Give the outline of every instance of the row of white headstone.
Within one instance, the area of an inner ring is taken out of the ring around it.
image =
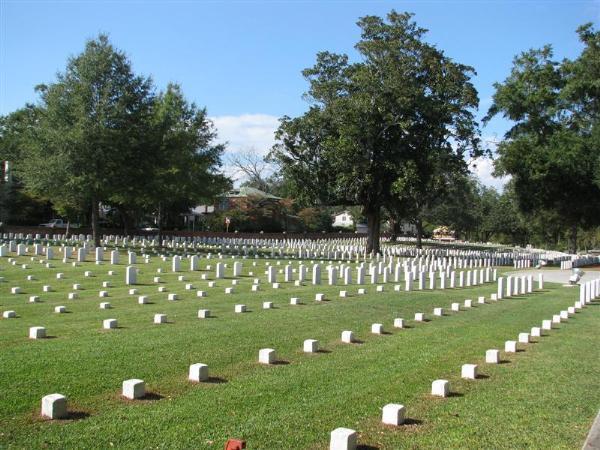
[[[437,259],[443,258],[454,259],[455,266],[459,268],[469,268],[480,267],[483,261],[491,261],[486,265],[510,265],[516,260],[529,259],[530,263],[539,260],[537,253],[497,251],[492,248],[484,251],[447,248],[443,249],[416,249],[412,246],[383,246],[382,254],[370,255],[365,253],[364,237],[353,240],[324,239],[320,240],[296,239],[275,239],[193,238],[189,239],[176,237],[171,239],[165,239],[162,244],[165,248],[187,251],[199,251],[220,248],[222,252],[234,253],[231,250],[237,250],[239,254],[246,256],[250,253],[258,257],[258,250],[262,251],[263,256],[278,257],[288,256],[301,259],[318,258],[340,260],[386,260],[387,257],[400,256]],[[128,249],[132,246],[151,250],[157,246],[157,241],[139,237],[131,239],[127,237],[108,236],[103,238],[104,244]],[[65,245],[76,243],[82,245],[86,253],[92,248],[90,236],[76,236],[69,240],[64,240],[62,235],[56,235],[53,244],[61,242]],[[22,256],[24,244],[14,241],[15,235],[5,233],[5,239],[9,238],[8,247],[0,246],[0,257],[7,251],[16,251]],[[40,254],[42,244],[36,243],[34,246],[36,254]],[[19,235],[21,239],[34,239],[32,235],[25,236]],[[96,261],[101,260],[100,255],[96,254]],[[41,239],[41,235],[36,235],[36,239]],[[75,250],[70,247],[69,254]]]
[[[553,323],[560,323],[564,321],[598,297],[600,290],[600,278],[581,285],[580,301],[575,302],[573,306],[553,316],[552,320],[542,320],[542,327],[532,327],[530,333],[519,333],[517,341],[505,341],[504,353],[516,353],[518,344],[527,344],[531,342],[531,337],[542,337],[542,330],[551,330]],[[330,450],[356,450],[357,446],[358,434],[354,429],[340,427],[332,431],[330,435]],[[399,426],[405,421],[406,408],[400,404],[389,404],[383,407],[382,418],[382,424]],[[443,379],[439,379],[432,382],[431,396],[446,397],[450,394],[450,381]],[[461,379],[476,380],[478,376],[478,364],[464,364],[461,368]],[[490,364],[500,364],[500,349],[488,349],[485,354],[485,363]]]

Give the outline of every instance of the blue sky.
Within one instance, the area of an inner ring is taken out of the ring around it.
[[[355,20],[364,15],[384,15],[392,9],[413,12],[419,25],[430,30],[426,38],[459,62],[473,66],[478,74],[473,80],[480,94],[482,113],[489,107],[495,81],[501,81],[507,76],[514,56],[521,51],[551,43],[558,57],[575,57],[581,48],[574,30],[585,22],[600,23],[600,1],[482,1],[131,1],[28,1],[0,0],[0,114],[6,114],[36,99],[33,88],[36,84],[53,81],[57,71],[63,69],[68,57],[81,51],[85,41],[101,32],[108,33],[113,43],[128,54],[136,71],[152,77],[160,89],[171,81],[180,83],[187,96],[201,106],[206,106],[223,139],[228,141],[232,151],[251,149],[264,154],[272,142],[272,132],[280,115],[299,115],[308,107],[301,97],[307,86],[300,73],[303,68],[311,66],[318,51],[325,50],[355,55],[353,47],[360,35]],[[482,130],[484,137],[491,140],[500,138],[508,125],[503,119],[496,119]],[[490,163],[482,163],[477,170],[486,183],[498,185],[501,181],[489,179]]]

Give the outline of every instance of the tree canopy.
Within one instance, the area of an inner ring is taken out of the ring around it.
[[[585,25],[578,30],[584,49],[581,55],[573,60],[554,61],[551,45],[525,52],[514,58],[512,71],[504,82],[495,84],[496,92],[485,120],[490,120],[495,114],[500,114],[514,122],[499,145],[496,166],[496,174],[510,174],[514,181],[514,189],[520,209],[529,215],[550,212],[571,230],[571,251],[577,251],[577,227],[588,228],[600,224],[600,186],[598,182],[599,160],[599,97],[598,76],[600,65],[600,33],[594,31],[591,25]]]
[[[157,94],[151,79],[134,73],[130,62],[124,53],[114,48],[105,34],[89,41],[82,53],[69,59],[65,69],[54,82],[36,87],[40,95],[39,104],[18,111],[2,121],[2,152],[4,157],[15,161],[15,171],[28,192],[52,202],[54,207],[68,216],[70,211],[90,212],[94,238],[99,245],[98,217],[100,205],[117,208],[124,218],[158,210],[159,222],[168,210],[182,212],[228,185],[219,170],[224,146],[215,144],[216,133],[204,109],[200,109],[186,100],[179,86],[173,84]]]
[[[408,13],[401,14],[391,11],[386,20],[375,16],[367,16],[360,19],[361,39],[355,46],[362,60],[350,63],[348,56],[324,52],[318,53],[316,64],[302,73],[310,84],[305,96],[311,103],[309,110],[298,118],[283,117],[277,134],[278,141],[271,154],[281,165],[285,175],[294,180],[297,189],[317,204],[356,204],[362,206],[369,227],[367,249],[378,253],[381,209],[392,196],[392,185],[406,173],[407,164],[425,172],[432,159],[454,156],[460,159],[465,152],[477,152],[479,142],[472,110],[477,107],[479,98],[469,78],[475,73],[472,68],[454,62],[441,51],[423,40],[426,30],[419,28]],[[417,177],[421,184],[427,184],[427,175]]]

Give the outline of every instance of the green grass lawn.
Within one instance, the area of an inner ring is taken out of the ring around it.
[[[503,343],[578,301],[578,291],[546,283],[544,291],[433,318],[433,307],[449,308],[451,303],[495,292],[495,283],[465,289],[394,292],[391,282],[383,293],[376,293],[374,286],[366,285],[367,295],[356,295],[357,286],[295,286],[286,282],[276,291],[264,282],[264,259],[252,268],[252,260],[244,260],[243,276],[233,295],[223,294],[231,279],[218,280],[214,289],[199,277],[205,272],[213,280],[216,259],[201,259],[201,269],[212,263],[213,270],[190,273],[184,260],[181,274],[170,273],[170,263],[153,256],[151,264],[139,264],[138,293],[149,295],[151,304],[140,306],[124,284],[125,265],[85,263],[76,268],[56,260],[50,270],[28,257],[19,257],[17,267],[0,260],[0,311],[15,310],[19,318],[0,321],[0,448],[221,448],[228,437],[247,439],[249,449],[327,449],[330,431],[341,426],[358,430],[363,448],[580,448],[600,405],[600,340],[598,336],[600,309],[595,303],[511,357],[503,353],[503,365],[485,365],[485,350],[493,348],[503,349]],[[41,397],[56,392],[68,396],[71,420],[50,421],[39,419]],[[409,424],[394,429],[380,424],[381,408],[389,402],[406,405]],[[152,397],[128,402],[120,397],[123,379],[142,378]],[[199,362],[210,365],[211,382],[194,384],[187,381],[188,365]],[[451,380],[453,396],[442,400],[428,396],[432,380],[440,378]],[[267,367],[257,363],[259,348],[275,348],[282,363]],[[460,380],[460,368],[463,363],[478,363],[484,377],[475,381]],[[304,355],[301,344],[308,338],[318,339],[324,352]],[[46,326],[50,339],[28,340],[29,326]],[[348,345],[339,342],[342,330],[353,330],[361,343]],[[118,318],[120,329],[102,331],[102,319]],[[389,334],[378,336],[370,334],[371,323],[383,323]],[[74,282],[83,286],[78,300],[66,300]],[[186,282],[209,293],[204,299],[183,288]],[[97,297],[103,281],[112,281],[108,299]],[[152,323],[154,313],[166,313],[170,322],[159,326]],[[151,279],[158,274],[169,291],[160,294]],[[400,330],[391,328],[395,317],[405,317],[408,328]],[[415,312],[426,312],[431,321],[419,324],[412,320]],[[263,279],[261,292],[249,292],[254,277]],[[215,318],[198,320],[197,310],[210,309]],[[247,304],[250,313],[234,314],[235,303]],[[314,302],[315,292],[324,292],[330,301]],[[274,301],[276,309],[261,310],[262,301]],[[66,305],[68,314],[53,314],[56,305]],[[178,292],[181,301],[167,301],[167,293]],[[24,294],[10,295],[11,286],[21,286]],[[101,301],[110,301],[114,309],[99,310]],[[29,295],[40,295],[41,303],[28,304]],[[299,306],[288,305],[294,295],[304,302]],[[341,289],[349,290],[350,298],[337,298]],[[44,284],[52,285],[54,292],[42,293]],[[91,270],[95,277],[83,278],[85,270]],[[57,271],[65,274],[63,281],[55,278]],[[177,275],[185,275],[188,281],[178,282]],[[34,275],[36,281],[26,281],[26,275]],[[159,266],[165,273],[155,274]]]

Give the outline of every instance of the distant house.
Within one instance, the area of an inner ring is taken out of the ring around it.
[[[332,227],[347,228],[354,228],[354,220],[352,214],[347,210],[345,210],[333,216]]]
[[[195,207],[190,209],[189,212],[182,214],[185,227],[188,229],[195,230],[197,224],[202,222],[205,218],[214,213],[215,207],[211,205],[199,205]]]

